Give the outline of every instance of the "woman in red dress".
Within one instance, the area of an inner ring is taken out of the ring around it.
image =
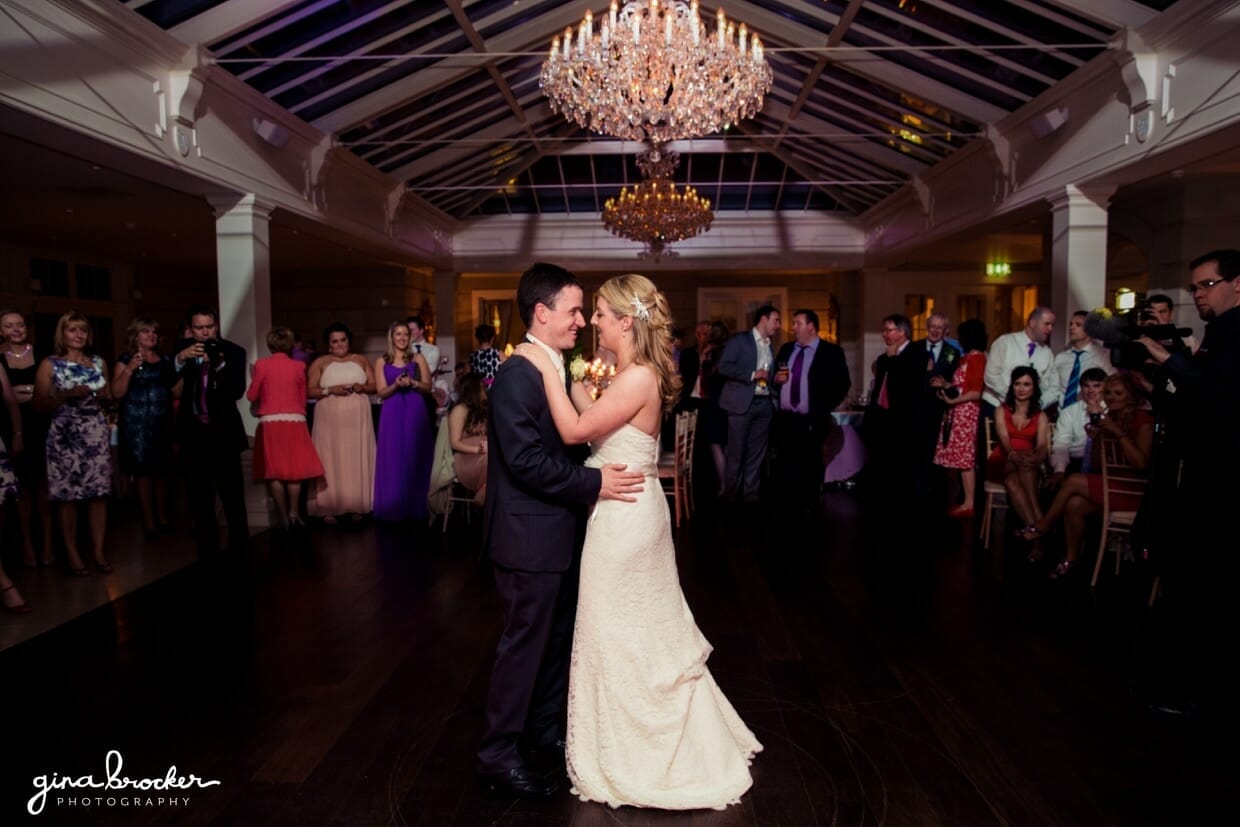
[[[1005,484],[1009,503],[1027,527],[1043,517],[1038,497],[1040,485],[1040,469],[1049,452],[1049,427],[1047,419],[1040,408],[1040,384],[1038,372],[1030,366],[1019,366],[1012,371],[1010,384],[1004,404],[996,411],[995,425],[998,442],[987,462],[987,479]]]
[[[251,384],[246,393],[247,399],[255,405],[259,423],[255,436],[253,467],[255,480],[266,480],[282,526],[287,528],[305,525],[299,511],[302,481],[323,477],[324,471],[306,425],[307,386],[306,365],[290,357],[296,339],[288,327],[276,326],[268,333],[267,342],[273,355],[254,364]]]
[[[1153,416],[1140,408],[1140,397],[1130,374],[1118,373],[1107,377],[1103,391],[1107,407],[1104,417],[1096,424],[1086,425],[1086,432],[1090,440],[1089,472],[1074,474],[1065,479],[1045,515],[1022,530],[1022,537],[1033,540],[1047,533],[1058,520],[1064,519],[1065,558],[1050,575],[1054,579],[1064,576],[1076,566],[1084,539],[1086,515],[1100,511],[1103,501],[1103,491],[1101,470],[1103,441],[1116,440],[1126,463],[1135,470],[1147,470],[1153,447]],[[1134,511],[1140,506],[1140,497],[1129,495],[1112,498],[1112,509]]]
[[[964,501],[948,512],[951,517],[972,518],[974,510],[974,491],[976,484],[977,434],[981,393],[984,381],[987,339],[985,327],[979,320],[968,320],[959,325],[958,334],[964,354],[955,371],[950,385],[941,377],[936,376],[931,381],[932,386],[937,387],[937,395],[948,407],[943,419],[943,434],[936,448],[934,463],[942,468],[959,470]]]

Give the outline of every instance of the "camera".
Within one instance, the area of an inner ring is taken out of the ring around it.
[[[221,350],[219,341],[213,338],[202,342],[205,358],[213,364],[219,359]]]
[[[954,399],[961,395],[961,388],[954,386],[948,386],[940,389],[944,397],[948,399]]]
[[[1144,336],[1157,342],[1171,353],[1188,350],[1182,339],[1191,334],[1192,330],[1168,324],[1150,324],[1157,321],[1151,308],[1145,306],[1139,312],[1116,315],[1101,311],[1091,311],[1086,318],[1085,329],[1089,336],[1100,341],[1104,347],[1109,348],[1111,361],[1116,368],[1145,371],[1150,352],[1137,339]]]

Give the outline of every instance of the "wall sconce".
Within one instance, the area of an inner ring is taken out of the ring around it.
[[[1011,265],[1007,262],[995,261],[986,263],[985,273],[988,278],[1005,278],[1011,275]]]
[[[1137,296],[1135,292],[1128,288],[1118,288],[1115,294],[1115,306],[1117,311],[1122,312],[1127,312],[1135,309]]]

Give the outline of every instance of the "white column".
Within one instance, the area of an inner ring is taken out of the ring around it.
[[[247,358],[246,374],[248,380],[250,364],[267,355],[266,336],[272,324],[270,275],[269,219],[275,205],[250,194],[220,194],[207,196],[216,214],[217,258],[220,336],[246,349]],[[246,483],[246,501],[249,526],[253,532],[273,525],[272,505],[264,484],[252,482],[252,451],[242,454],[242,469]],[[247,433],[253,438],[257,422],[244,398],[239,404]]]
[[[1057,350],[1061,349],[1070,315],[1077,310],[1090,310],[1107,304],[1106,287],[1107,209],[1115,187],[1081,187],[1070,185],[1051,199],[1052,225],[1050,258],[1052,267],[1050,305],[1056,316],[1056,330],[1052,338],[1052,346]]]
[[[221,194],[208,196],[216,215],[217,263],[221,336],[245,348],[249,364],[267,355],[266,336],[272,324],[270,274],[269,220],[274,204],[262,200],[251,194]],[[242,404],[242,413],[248,433],[252,436],[257,423],[246,404]]]

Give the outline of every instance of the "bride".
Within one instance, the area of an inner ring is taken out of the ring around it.
[[[629,274],[611,279],[600,287],[592,320],[598,331],[598,345],[616,354],[616,375],[596,403],[582,383],[573,383],[571,400],[549,356],[533,345],[523,345],[515,351],[540,367],[555,425],[566,444],[592,443],[591,467],[620,462],[647,474],[647,483],[636,502],[599,501],[590,519],[583,552],[570,674],[566,762],[574,793],[584,800],[674,810],[722,808],[737,802],[752,784],[748,763],[762,747],[720,690],[705,664],[712,648],[696,625],[680,588],[666,499],[657,480],[658,434],[663,414],[677,400],[679,381],[671,358],[670,315],[665,297],[645,276]]]

